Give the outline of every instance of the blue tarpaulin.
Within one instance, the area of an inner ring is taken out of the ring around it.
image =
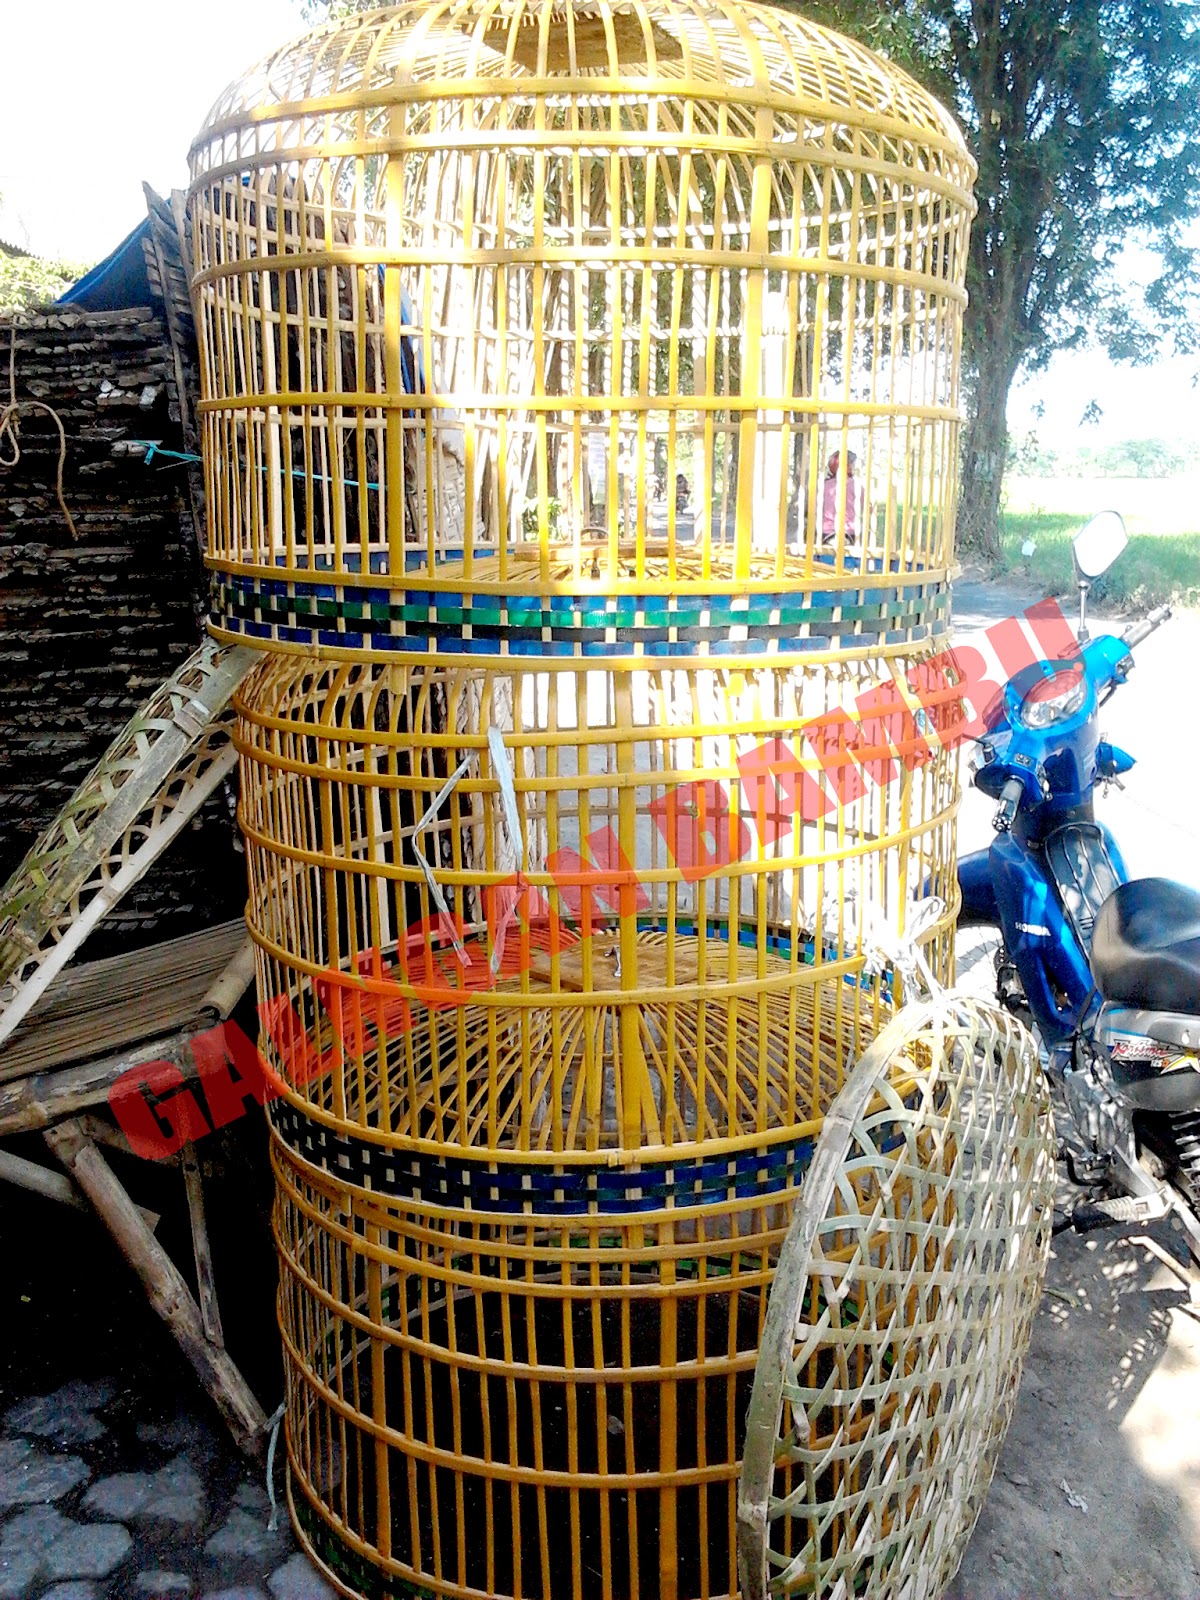
[[[143,242],[149,235],[150,223],[148,217],[131,231],[114,250],[60,297],[57,303],[89,311],[119,310],[149,305],[158,297],[152,294],[146,266]],[[425,389],[423,356],[419,338],[415,336],[401,340],[402,383],[405,393],[422,393]],[[416,308],[407,290],[401,287],[401,321],[410,326],[416,323]],[[382,290],[385,270],[381,264],[378,270]]]
[[[58,303],[89,311],[121,310],[151,304],[152,299],[143,246],[151,225],[147,218],[131,231],[110,255],[96,265],[59,298]]]

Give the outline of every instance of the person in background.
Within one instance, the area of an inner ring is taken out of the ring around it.
[[[845,479],[841,490],[840,501],[845,511],[845,543],[847,547],[858,544],[861,531],[863,491],[855,476],[856,454],[848,450],[846,457]],[[835,451],[829,458],[823,490],[821,537],[823,546],[836,544],[839,528],[839,489],[841,458],[840,452]]]

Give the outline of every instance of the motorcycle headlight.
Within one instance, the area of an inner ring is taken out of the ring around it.
[[[1086,700],[1087,682],[1085,671],[1071,670],[1040,681],[1032,687],[1020,705],[1020,717],[1025,726],[1037,730],[1045,729],[1068,720],[1080,710]]]

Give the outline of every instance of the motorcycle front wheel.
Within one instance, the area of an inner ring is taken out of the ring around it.
[[[998,998],[998,974],[1008,959],[1002,932],[998,927],[987,925],[958,927],[955,943],[956,955],[957,986],[972,994],[991,999]]]

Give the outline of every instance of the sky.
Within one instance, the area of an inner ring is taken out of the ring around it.
[[[1098,448],[1132,439],[1163,438],[1172,441],[1200,443],[1200,355],[1167,357],[1143,367],[1113,364],[1100,350],[1057,355],[1046,372],[1026,382],[1017,382],[1010,394],[1008,416],[1011,434],[1018,440],[1033,431],[1042,445],[1061,453],[1080,447]],[[1101,409],[1098,420],[1084,423],[1084,416],[1092,402]]]
[[[144,217],[143,178],[164,194],[187,183],[187,149],[223,88],[257,60],[305,29],[296,0],[57,0],[45,11],[44,0],[0,0],[0,231],[39,254],[62,258],[100,259]]]
[[[186,184],[188,148],[221,90],[260,58],[304,29],[297,0],[57,0],[49,14],[34,0],[0,1],[0,235],[45,256],[91,261],[108,253],[145,215],[141,183],[146,178],[161,194]],[[1200,440],[1200,389],[1193,385],[1200,358],[1164,360],[1144,369],[1114,368],[1102,354],[1092,352],[1056,358],[1048,372],[1014,388],[1009,410],[1010,426],[1019,437],[1034,428],[1043,444],[1059,450],[1153,436]],[[1081,418],[1093,400],[1103,411],[1099,421],[1081,428]]]

